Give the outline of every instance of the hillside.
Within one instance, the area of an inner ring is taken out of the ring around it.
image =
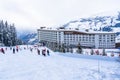
[[[18,46],[23,50],[20,50],[14,54],[11,52],[13,51],[8,48],[8,50],[4,52],[6,53],[4,54],[0,53],[0,64],[3,66],[0,66],[0,79],[3,80],[119,80],[120,78],[120,70],[119,72],[120,67],[120,63],[116,61],[119,58],[117,57],[112,57],[96,55],[84,55],[78,54],[72,53],[74,54],[68,53],[64,53],[66,54],[61,53],[57,53],[50,51],[50,56],[46,56],[40,55],[37,54],[37,49],[34,49],[34,47],[25,45],[26,46]],[[32,47],[33,49],[32,53],[29,49],[24,49],[24,47]],[[42,52],[43,49],[49,49],[45,47],[39,47],[40,52]]]

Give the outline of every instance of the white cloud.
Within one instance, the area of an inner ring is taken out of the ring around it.
[[[120,0],[58,0],[60,1],[56,0],[0,0],[0,18],[6,20],[8,20],[10,22],[14,22],[17,28],[18,26],[19,30],[21,28],[27,28],[31,27],[33,29],[39,28],[39,26],[50,26],[63,24],[73,19],[77,19],[81,17],[87,17],[93,14],[100,13],[100,12],[104,12],[112,10],[120,9],[120,4],[119,6]]]

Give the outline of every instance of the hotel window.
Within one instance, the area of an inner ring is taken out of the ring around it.
[[[106,41],[109,42],[109,40]]]
[[[112,42],[115,40],[111,39],[111,43]]]
[[[69,35],[69,39],[73,38],[72,37],[72,35]]]
[[[67,35],[67,38],[69,38],[69,35]]]
[[[99,38],[99,42],[102,42],[101,38],[100,40]]]
[[[78,41],[78,36],[76,36],[76,41]]]
[[[86,37],[86,41],[88,41],[88,37]]]
[[[104,38],[103,40],[104,44],[106,42]]]
[[[73,39],[75,39],[75,35],[73,35]]]

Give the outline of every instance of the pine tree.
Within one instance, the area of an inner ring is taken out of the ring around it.
[[[1,43],[3,43],[3,30],[4,26],[3,19],[0,23],[0,27],[1,39]]]
[[[10,26],[11,32],[11,37],[12,43],[11,41],[12,46],[16,45],[17,36],[16,29],[14,26],[14,24]]]
[[[4,24],[3,20],[1,21],[0,22],[0,42],[4,44],[6,46],[11,46],[16,45],[17,37],[16,29],[14,25],[14,23],[12,26],[8,24],[7,20]]]

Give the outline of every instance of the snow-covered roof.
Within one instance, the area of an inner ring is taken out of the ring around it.
[[[42,30],[55,31],[72,31],[79,32],[86,33],[90,34],[88,33],[97,34],[115,34],[115,32],[111,32],[103,31],[95,31],[82,28],[83,29],[73,28],[65,28],[61,29],[57,28],[43,28]]]

